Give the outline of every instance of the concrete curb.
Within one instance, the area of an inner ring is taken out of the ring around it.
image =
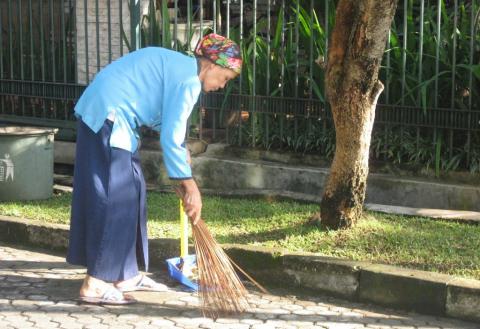
[[[432,315],[448,316],[471,321],[480,321],[480,281],[457,278],[452,276],[422,271],[411,270],[390,266],[344,260],[307,253],[288,253],[280,250],[240,245],[223,245],[225,250],[233,260],[262,283],[268,286],[295,287],[310,294],[324,293],[353,301],[372,303],[384,306],[404,309]],[[64,250],[68,247],[68,225],[50,224],[32,220],[0,216],[0,241],[38,246],[53,249]],[[165,259],[179,255],[177,239],[152,239],[150,243],[150,260],[152,266],[165,266]]]

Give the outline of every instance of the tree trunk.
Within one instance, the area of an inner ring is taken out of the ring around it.
[[[339,0],[336,11],[336,22],[332,34],[327,65],[326,86],[327,94],[333,115],[336,133],[336,149],[329,176],[321,203],[321,223],[331,229],[345,228],[354,225],[362,214],[368,171],[369,150],[377,100],[384,86],[377,78],[386,43],[387,38],[398,0]]]

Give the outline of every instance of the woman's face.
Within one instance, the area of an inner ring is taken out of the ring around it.
[[[216,64],[210,63],[206,69],[204,75],[203,74],[202,88],[204,92],[209,92],[216,91],[220,89],[224,88],[228,81],[234,79],[237,75],[237,73],[230,69],[224,68]]]

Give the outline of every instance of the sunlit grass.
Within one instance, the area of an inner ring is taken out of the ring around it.
[[[351,230],[329,231],[309,223],[309,218],[320,209],[317,204],[280,200],[253,199],[204,196],[203,215],[211,231],[220,243],[237,243],[264,246],[291,251],[304,251],[348,259],[368,261],[456,275],[480,279],[480,226],[422,218],[366,212],[362,220]],[[0,214],[39,220],[46,222],[69,224],[71,195],[67,193],[55,196],[49,200],[24,202],[0,203]],[[178,212],[178,200],[174,194],[148,192],[148,216],[149,238],[175,238],[179,237]]]

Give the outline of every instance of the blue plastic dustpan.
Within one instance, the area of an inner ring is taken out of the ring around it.
[[[198,291],[198,284],[193,282],[184,274],[180,268],[182,266],[189,267],[196,266],[196,255],[188,255],[188,218],[184,211],[183,206],[182,199],[179,203],[180,227],[180,257],[171,258],[166,260],[168,268],[169,274],[172,278],[178,281],[192,290]]]
[[[183,259],[184,266],[196,265],[196,255],[188,255],[184,257],[179,257],[171,258],[166,260],[170,277],[171,277],[178,281],[182,284],[194,291],[198,291],[198,284],[193,282],[186,276],[182,272],[179,267]]]

